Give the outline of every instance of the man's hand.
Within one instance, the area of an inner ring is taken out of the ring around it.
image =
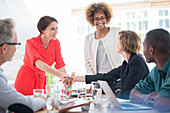
[[[34,95],[35,98],[41,98],[45,100],[46,102],[46,98],[44,96],[38,95]]]
[[[149,94],[143,94],[139,91],[135,89],[133,89],[130,94],[130,98],[131,102],[135,103],[142,104],[142,103],[148,105],[153,106],[154,100],[158,95],[158,93],[157,92],[153,92]]]
[[[157,92],[154,92],[150,93],[150,94],[145,96],[144,101],[145,104],[148,105],[153,106],[155,98],[159,95],[158,94]]]

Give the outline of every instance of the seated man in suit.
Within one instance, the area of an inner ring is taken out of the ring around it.
[[[7,83],[7,80],[3,73],[3,71],[0,67],[0,113],[6,113],[6,110],[9,110],[18,113],[28,113],[37,111],[45,107],[46,105],[46,100],[45,98],[40,96],[36,98],[22,95],[23,94],[17,93],[17,91]],[[14,54],[16,50],[16,45],[20,45],[21,44],[17,42],[17,38],[16,31],[15,31],[13,23],[11,19],[0,19],[0,66],[6,62],[9,61],[11,61]]]
[[[146,37],[143,44],[144,46],[144,53],[146,60],[148,63],[153,62],[156,64],[155,68],[153,68],[148,77],[137,84],[131,92],[130,96],[130,100],[135,103],[143,103],[147,105],[151,105],[161,111],[170,111],[170,33],[163,29],[154,29],[156,30],[152,30],[146,34]]]

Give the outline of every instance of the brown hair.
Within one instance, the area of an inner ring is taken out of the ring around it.
[[[37,25],[37,27],[40,33],[42,34],[42,31],[46,29],[51,23],[52,22],[54,21],[58,23],[58,22],[55,18],[48,16],[44,16],[42,17],[41,17]]]
[[[110,21],[112,17],[112,8],[107,4],[103,2],[99,3],[93,3],[88,6],[85,11],[85,16],[88,22],[93,26],[94,26],[94,22],[93,21],[95,12],[103,12],[105,14],[106,18],[106,23],[107,25]]]
[[[140,52],[141,46],[141,38],[133,31],[128,30],[124,31],[120,31],[119,33],[120,37],[119,39],[122,47],[125,52],[126,50],[126,52],[131,54],[134,53],[138,54]]]

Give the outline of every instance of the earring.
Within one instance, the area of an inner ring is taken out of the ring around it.
[[[41,37],[42,38],[44,38],[44,34],[42,32]]]

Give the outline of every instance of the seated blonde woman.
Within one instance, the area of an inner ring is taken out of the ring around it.
[[[127,30],[128,31],[123,31],[119,32],[119,37],[117,38],[116,51],[118,54],[119,52],[124,59],[124,60],[121,66],[118,67],[111,70],[110,72],[103,74],[92,75],[78,76],[75,77],[75,82],[86,82],[87,84],[91,83],[91,81],[103,80],[108,82],[108,83],[117,97],[127,99],[129,99],[130,92],[135,85],[137,83],[141,80],[148,76],[149,70],[143,58],[139,53],[139,52],[141,48],[141,40],[140,38],[135,32]],[[120,78],[121,84],[119,88],[114,89],[115,87],[116,81],[114,81]],[[65,80],[66,82],[66,79]]]

